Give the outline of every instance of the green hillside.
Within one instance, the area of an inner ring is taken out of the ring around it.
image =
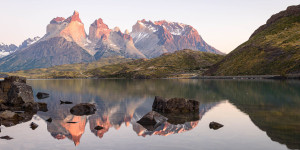
[[[16,75],[25,77],[30,78],[82,78],[89,77],[83,73],[90,69],[91,69],[107,65],[122,63],[130,61],[134,60],[133,59],[121,57],[122,56],[115,56],[117,57],[102,58],[97,61],[89,63],[68,64],[65,65],[55,66],[49,68],[45,68],[26,70],[18,71],[9,73],[5,73],[5,74],[10,75]]]
[[[150,59],[143,59],[135,60],[130,62],[112,65],[106,66],[101,67],[89,70],[85,74],[92,77],[109,78],[164,78],[181,77],[185,77],[196,76],[203,73],[205,71],[211,66],[222,59],[225,56],[221,55],[215,54],[197,51],[187,50],[183,50],[170,54],[166,54],[156,58]]]
[[[220,76],[225,75],[259,75],[274,74],[278,75],[293,74],[300,73],[300,5],[288,7],[288,9],[277,14],[272,16],[267,22],[266,24],[262,26],[253,34],[249,40],[238,47],[233,51],[227,55],[224,59],[213,66],[210,70],[205,73],[207,75],[216,75]]]

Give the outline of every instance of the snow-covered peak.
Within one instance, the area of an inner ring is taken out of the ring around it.
[[[159,25],[165,28],[173,35],[183,35],[187,28],[191,27],[189,26],[181,23],[175,22],[171,22],[163,20],[164,21],[156,21],[155,24]]]

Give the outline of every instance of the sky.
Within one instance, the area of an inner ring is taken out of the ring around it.
[[[46,32],[46,27],[53,18],[59,16],[67,18],[72,15],[74,10],[79,11],[80,17],[85,26],[85,29],[88,35],[88,28],[96,19],[101,18],[111,28],[118,26],[123,31],[128,28],[131,31],[132,26],[139,20],[145,19],[155,21],[160,20],[164,20],[183,23],[193,26],[207,43],[223,52],[228,53],[244,42],[248,40],[250,36],[258,27],[262,25],[274,14],[286,9],[289,5],[296,5],[300,4],[300,0],[0,0],[0,43],[20,45],[25,39],[37,36],[42,37]]]

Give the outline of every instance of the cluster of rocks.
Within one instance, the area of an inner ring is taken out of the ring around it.
[[[137,123],[141,125],[146,129],[150,131],[152,131],[166,122],[176,125],[199,120],[199,102],[195,100],[190,100],[182,98],[174,98],[168,99],[156,96],[153,103],[152,107],[152,111],[143,116]],[[216,122],[211,122],[209,125],[210,128],[216,130],[222,127],[223,127],[223,125]]]
[[[194,100],[189,100],[182,98],[175,98],[167,99],[160,97],[156,96],[153,103],[152,107],[152,111],[148,113],[144,116],[138,121],[136,122],[138,123],[148,130],[151,131],[155,130],[158,127],[164,123],[167,122],[171,124],[177,125],[178,124],[183,124],[186,122],[190,122],[199,120],[199,102]]]
[[[4,81],[0,81],[0,117],[1,123],[5,126],[11,126],[15,125],[19,123],[28,121],[32,119],[33,115],[37,113],[37,111],[44,111],[44,112],[48,111],[47,108],[47,104],[45,103],[37,103],[34,101],[33,90],[32,92],[32,87],[26,84],[26,78],[15,76],[9,76],[4,79]]]

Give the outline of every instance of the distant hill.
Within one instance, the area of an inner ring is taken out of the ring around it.
[[[209,70],[204,74],[209,75],[255,75],[278,74],[280,75],[300,73],[300,5],[296,6],[290,6],[286,10],[274,15],[268,20],[266,24],[257,29],[247,42],[244,43],[238,47],[230,53],[221,61],[216,64]]]
[[[49,68],[44,68],[25,70],[8,73],[4,74],[11,75],[16,75],[25,77],[30,78],[80,78],[84,78],[88,76],[82,73],[90,69],[97,68],[102,66],[115,64],[118,63],[122,63],[130,61],[134,60],[133,59],[121,57],[122,56],[114,56],[116,57],[102,58],[97,61],[89,63],[85,63],[67,64],[58,66],[54,66]]]
[[[224,56],[222,55],[196,51],[188,50],[182,50],[174,53],[166,53],[159,57],[151,59],[136,59],[138,60],[118,56],[116,57],[102,58],[95,62],[89,63],[70,64],[66,65],[56,66],[48,68],[35,69],[6,73],[9,75],[14,75],[23,76],[29,78],[84,78],[88,77],[105,78],[156,78],[179,77],[184,77],[197,76],[207,70],[211,66],[222,59]]]
[[[160,78],[181,77],[185,77],[196,76],[202,73],[215,63],[219,61],[224,57],[223,55],[215,54],[204,52],[188,50],[180,50],[182,51],[177,51],[173,53],[166,53],[159,57],[151,59],[143,59],[135,60],[130,62],[112,65],[105,66],[89,70],[85,73],[92,77],[113,78]]]

